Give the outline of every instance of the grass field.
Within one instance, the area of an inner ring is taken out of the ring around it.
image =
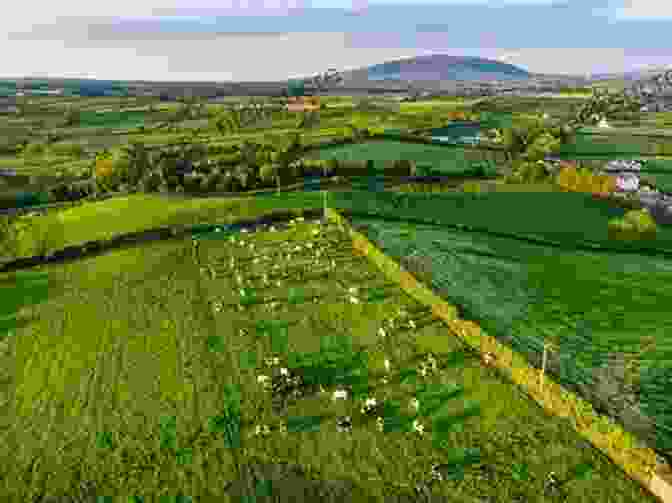
[[[433,463],[447,463],[449,452],[435,447],[430,416],[420,418],[427,434],[376,431],[376,421],[359,410],[363,397],[333,401],[333,381],[322,393],[313,389],[278,410],[278,397],[256,382],[260,375],[273,375],[272,381],[286,385],[281,369],[292,375],[307,368],[296,355],[319,352],[327,344],[352,346],[354,355],[367,356],[372,397],[403,401],[405,414],[410,397],[421,392],[393,380],[396,371],[413,367],[431,351],[440,365],[428,382],[448,387],[452,412],[470,412],[470,404],[480,404],[479,413],[448,435],[450,449],[478,449],[480,455],[461,476],[431,486],[435,496],[463,502],[654,501],[616,467],[577,436],[566,421],[548,416],[506,381],[461,348],[444,327],[352,251],[337,230],[301,223],[289,230],[241,234],[234,243],[215,234],[201,241],[195,256],[193,241],[172,241],[138,247],[72,263],[39,268],[48,275],[48,300],[19,312],[24,324],[2,342],[5,421],[0,432],[0,491],[19,501],[32,501],[44,494],[72,493],[79,484],[105,495],[217,495],[238,486],[233,480],[254,467],[262,491],[271,476],[263,471],[284,462],[297,463],[336,501],[383,501],[383,495],[407,496],[397,501],[416,501],[412,485],[427,479]],[[225,199],[184,199],[150,195],[136,195],[92,203],[39,217],[36,231],[23,237],[18,257],[161,226],[233,221],[285,209],[319,209],[324,203],[322,194],[313,192]],[[597,229],[594,209],[575,198],[549,221],[547,193],[500,211],[493,205],[483,205],[500,220],[507,216],[517,229],[576,237],[585,225]],[[472,150],[385,142],[311,152],[310,157],[392,161],[403,158],[452,170],[483,155]],[[34,113],[33,118],[46,120],[41,132],[64,132],[91,151],[124,145],[131,137],[153,147],[180,141],[190,128],[185,120],[177,133],[160,131],[129,135],[57,126],[58,113]],[[35,175],[84,167],[91,162],[52,154],[42,157],[0,160],[0,166]],[[411,103],[380,125],[405,129],[425,126],[458,104]],[[209,129],[198,141],[229,145],[245,139],[262,142],[293,132],[297,117],[288,117],[269,127],[223,136]],[[631,271],[627,280],[601,282],[596,264],[585,262],[579,269],[586,274],[586,296],[635,290],[635,281],[655,283]],[[346,99],[342,110],[328,110],[319,126],[304,133],[305,141],[341,136],[354,100]],[[237,432],[226,427],[227,391],[240,397],[241,448],[225,448]],[[536,113],[542,105],[552,114],[565,111],[572,100],[503,101],[502,106]],[[556,192],[550,184],[519,185],[482,182],[482,192]],[[480,295],[487,278],[474,267],[471,276],[454,276],[455,289]],[[411,311],[416,330],[410,324],[381,339],[378,329],[389,324],[401,310]],[[480,298],[498,313],[510,298],[495,287]],[[508,270],[503,261],[479,248],[467,260]],[[123,99],[77,100],[80,109],[115,108]],[[647,319],[643,308],[635,320],[652,333],[662,330],[665,316]],[[434,217],[451,213],[454,220],[473,221],[464,207],[433,211]],[[599,321],[599,308],[585,296],[574,303]],[[626,296],[622,308],[634,302],[639,308],[653,299],[648,291],[634,299]],[[352,433],[339,432],[334,421],[347,415],[352,417]],[[15,276],[4,274],[0,286],[12,298]],[[572,261],[565,258],[557,274],[573,279]],[[276,487],[282,495],[306,482],[301,478]],[[340,493],[328,481],[343,480],[352,486]],[[147,123],[164,116],[173,104],[156,114],[147,114]],[[544,284],[543,267],[529,277]],[[464,363],[450,368],[447,362],[465,356]],[[340,210],[336,194],[329,194],[330,205]],[[279,362],[269,369],[264,359],[276,356]],[[27,122],[10,126],[24,135]],[[256,296],[276,297],[254,305]],[[464,387],[464,396],[450,387],[456,384]],[[392,372],[385,370],[384,359],[390,359]],[[550,271],[553,256],[543,264]],[[395,190],[421,189],[410,185]]]
[[[670,347],[665,328],[671,321],[665,308],[670,278],[669,257],[649,255],[645,252],[614,252],[607,249],[586,250],[540,242],[530,242],[513,233],[501,233],[511,229],[505,216],[499,224],[476,230],[462,227],[455,228],[439,225],[423,225],[379,218],[359,214],[351,216],[354,223],[366,226],[369,236],[395,260],[402,261],[409,257],[423,257],[433,279],[432,284],[450,304],[459,305],[464,316],[475,321],[488,332],[527,356],[528,360],[540,369],[544,342],[559,343],[559,360],[547,363],[562,384],[582,393],[584,397],[604,410],[662,451],[669,452],[672,441],[672,432],[668,425],[672,406],[665,392],[672,370],[669,364]],[[624,354],[630,370],[621,375],[617,369]],[[552,224],[553,229],[562,232],[558,225]]]
[[[345,480],[351,485],[340,501],[390,501],[389,496],[413,495],[413,485],[430,479],[432,464],[446,464],[447,452],[467,448],[473,457],[465,472],[430,485],[431,494],[469,503],[481,499],[516,501],[653,501],[633,482],[581,440],[564,420],[547,417],[536,405],[462,349],[441,324],[350,249],[348,242],[335,228],[300,222],[286,230],[268,230],[211,240],[202,238],[196,253],[191,241],[169,242],[126,250],[68,265],[48,266],[49,300],[21,311],[26,325],[4,340],[5,371],[3,385],[7,395],[2,433],[2,493],[22,502],[46,495],[72,494],[79,486],[95,494],[210,497],[243,490],[235,480],[256,463],[296,463],[320,481]],[[351,361],[365,355],[368,397],[400,406],[401,417],[412,416],[411,400],[425,383],[454,397],[443,411],[465,416],[465,425],[449,433],[442,449],[433,443],[431,417],[418,417],[426,432],[378,431],[375,416],[382,411],[371,405],[363,412],[353,390],[341,401],[324,360],[326,349]],[[295,400],[263,387],[260,375],[290,387],[291,377],[305,374],[317,364],[325,387],[298,387]],[[225,397],[239,396],[239,430],[226,430],[227,414],[236,409]],[[395,378],[401,369],[422,369],[415,385],[400,384]],[[286,494],[292,489],[280,478],[272,482],[274,494]],[[351,430],[338,431],[336,421],[350,415]]]
[[[353,160],[394,161],[400,159],[406,159],[414,161],[419,165],[430,165],[434,169],[443,173],[454,171],[460,172],[465,170],[470,165],[471,161],[479,161],[484,159],[484,153],[473,150],[446,147],[435,145],[415,144],[384,140],[386,141],[375,141],[344,146],[325,148],[309,153],[306,157],[326,160],[332,158],[349,161]]]

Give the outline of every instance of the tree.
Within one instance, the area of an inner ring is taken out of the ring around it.
[[[132,142],[132,143],[122,148],[124,157],[129,160],[129,184],[135,186],[138,184],[145,174],[149,172],[152,166],[152,162],[150,154],[143,142]]]
[[[507,159],[510,163],[524,151],[524,142],[525,138],[524,134],[520,129],[512,127],[504,128],[502,135],[502,145]]]
[[[244,140],[240,147],[241,164],[242,164],[253,169],[257,168],[257,157],[260,149],[258,144],[248,141],[250,140]]]
[[[64,125],[68,127],[73,126],[79,124],[80,120],[80,116],[78,112],[72,107],[68,107],[65,113]]]
[[[235,134],[246,128],[254,126],[271,119],[270,112],[261,104],[253,101],[238,108],[230,108],[215,114],[212,119],[211,122],[221,135],[231,134]]]
[[[296,125],[296,129],[308,129],[313,128],[319,126],[319,121],[320,117],[319,112],[315,111],[304,111],[301,116]]]

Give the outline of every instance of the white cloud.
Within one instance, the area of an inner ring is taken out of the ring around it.
[[[620,20],[654,20],[659,19],[659,20],[672,18],[672,5],[669,1],[655,0],[625,0],[625,5],[614,10],[614,18]]]
[[[226,36],[214,39],[90,41],[83,37],[66,41],[50,40],[10,40],[3,44],[3,64],[0,77],[41,76],[84,77],[102,79],[174,81],[270,81],[309,75],[325,71],[329,67],[341,69],[358,68],[386,60],[415,55],[417,51],[383,48],[364,49],[348,47],[346,34],[341,33],[289,33],[273,38],[266,36],[246,36],[242,38]]]
[[[587,73],[613,73],[626,71],[628,67],[624,49],[610,48],[522,48],[514,51],[505,51],[497,59],[514,65],[518,65],[534,73],[585,75]]]
[[[506,52],[496,58],[500,61],[511,64],[515,64],[516,58],[520,57],[520,51],[517,51],[513,52]]]

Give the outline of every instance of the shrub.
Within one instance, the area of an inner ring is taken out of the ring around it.
[[[395,173],[403,174],[404,173],[407,175],[411,175],[412,169],[412,165],[410,160],[406,159],[399,159],[394,161],[393,165],[393,169]]]
[[[657,230],[656,224],[647,209],[641,210],[631,210],[626,213],[623,218],[612,219],[608,223],[609,234],[612,238],[619,239],[638,239],[655,237]]]
[[[468,193],[480,193],[481,191],[481,185],[477,182],[465,182],[462,187],[462,191]]]
[[[304,174],[305,170],[305,166],[303,162],[301,161],[297,161],[290,164],[290,171],[291,177],[295,180],[302,177]]]
[[[171,174],[164,174],[164,180],[166,184],[168,187],[173,188],[180,184],[180,179],[177,175]]]
[[[430,176],[432,171],[432,166],[430,165],[425,165],[421,164],[419,165],[413,164],[411,170],[411,176]]]
[[[60,202],[61,201],[66,201],[71,200],[72,192],[67,184],[62,183],[50,189],[49,194],[50,192],[50,198],[54,201]]]
[[[230,171],[222,175],[222,180],[221,184],[223,184],[226,188],[225,192],[235,192],[240,191],[241,188],[238,179]]]
[[[235,153],[226,154],[218,156],[217,160],[219,164],[223,165],[230,166],[236,165],[240,163],[242,158],[240,152],[233,152]]]
[[[336,173],[341,165],[341,163],[335,158],[331,158],[327,160],[326,167],[326,172],[329,174]]]
[[[215,191],[216,187],[220,184],[224,182],[224,177],[219,174],[211,174],[202,178],[200,186],[200,190],[203,192],[211,192]]]
[[[269,164],[265,164],[260,168],[259,172],[259,176],[263,184],[270,184],[274,182],[278,172],[278,169],[276,165]]]
[[[656,232],[656,223],[647,209],[641,209],[639,210],[632,210],[627,212],[624,216],[624,220],[632,224],[639,233]]]
[[[140,187],[143,192],[150,193],[158,191],[159,188],[163,182],[163,178],[160,172],[154,171],[146,174],[141,180]]]
[[[195,192],[199,190],[201,181],[204,177],[201,173],[192,173],[185,176],[183,181],[185,190],[189,192]]]
[[[491,161],[479,161],[473,165],[474,172],[475,176],[482,177],[492,177],[497,175],[497,168],[495,163]],[[543,175],[540,170],[539,175],[543,177]],[[543,170],[543,167],[540,168]]]

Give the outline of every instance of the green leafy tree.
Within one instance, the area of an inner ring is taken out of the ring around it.
[[[502,137],[502,145],[507,159],[510,163],[521,154],[525,148],[525,133],[519,128],[510,127],[503,130]]]
[[[142,142],[133,142],[123,148],[123,156],[127,159],[129,164],[128,177],[129,184],[133,186],[137,185],[143,177],[152,167],[152,161],[150,153]]]
[[[80,117],[79,112],[74,109],[73,107],[69,107],[65,112],[64,123],[65,126],[69,127],[77,125],[80,123]]]
[[[279,172],[278,176],[283,179],[289,178],[289,175],[292,168],[300,158],[303,153],[303,145],[300,132],[296,132],[289,137],[289,139],[277,144],[271,158],[273,163],[277,165]]]

